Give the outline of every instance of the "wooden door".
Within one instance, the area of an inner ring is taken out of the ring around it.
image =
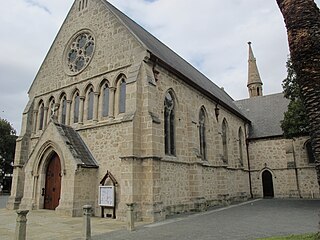
[[[270,198],[274,197],[274,192],[273,183],[272,174],[267,170],[265,170],[262,174],[263,191],[264,198],[265,197]]]
[[[54,154],[51,159],[47,168],[46,175],[45,191],[44,202],[44,208],[46,209],[55,210],[55,209],[59,204],[61,188],[61,177],[60,175],[61,171],[61,167],[60,160],[57,154]]]

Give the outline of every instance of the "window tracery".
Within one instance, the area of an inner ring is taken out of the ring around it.
[[[169,90],[165,96],[164,105],[164,131],[165,137],[165,154],[168,155],[175,155],[175,105],[174,98],[171,92]]]
[[[228,141],[227,143],[228,137],[228,132],[227,123],[226,119],[224,119],[222,125],[222,137],[223,153],[223,161],[226,163],[228,163]]]
[[[67,61],[68,71],[72,74],[76,74],[80,72],[88,65],[92,58],[94,52],[95,46],[95,42],[94,38],[92,34],[88,32],[83,32],[76,36],[69,46],[67,52],[67,57],[66,55]]]
[[[199,115],[199,131],[200,149],[200,155],[203,160],[207,159],[206,158],[206,139],[205,132],[206,128],[205,123],[205,112],[203,108],[201,108]]]

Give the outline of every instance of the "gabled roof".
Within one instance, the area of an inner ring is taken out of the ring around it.
[[[235,101],[235,103],[242,111],[251,121],[251,126],[249,132],[249,138],[264,138],[269,137],[282,136],[283,132],[280,126],[280,122],[284,117],[284,113],[287,109],[289,102],[289,100],[285,98],[283,93],[277,93],[279,94],[274,94]]]
[[[109,1],[103,0],[108,8],[126,27],[137,39],[145,48],[148,51],[165,65],[178,74],[182,75],[187,83],[191,85],[209,97],[237,115],[243,119],[248,120],[242,113],[234,103],[232,98],[224,91],[191,65],[172,50],[135,22],[108,2]]]
[[[65,142],[67,146],[76,160],[78,165],[85,168],[98,168],[98,167],[97,163],[86,145],[79,134],[71,127],[61,124],[55,122],[54,124],[55,124],[59,131],[61,135],[65,138]]]

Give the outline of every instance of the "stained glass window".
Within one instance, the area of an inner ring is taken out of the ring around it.
[[[79,93],[76,93],[76,94],[74,98],[74,117],[73,119],[74,123],[78,123],[79,121],[79,110],[80,98]]]
[[[239,139],[239,156],[240,164],[243,165],[243,132],[241,127],[240,126],[238,135]]]
[[[227,163],[228,161],[228,144],[227,142],[228,138],[228,134],[227,123],[226,119],[224,119],[222,125],[222,136],[223,152],[223,161]]]
[[[175,136],[174,138],[175,130],[175,111],[174,113],[175,108],[174,99],[171,93],[167,92],[164,103],[164,124],[165,144],[165,154],[168,155],[175,155]]]
[[[40,109],[38,110],[40,110],[39,115],[39,130],[42,130],[43,129],[44,121],[44,104],[43,101],[40,105]]]
[[[70,45],[68,50],[67,57],[67,63],[70,73],[77,73],[83,70],[89,63],[93,54],[95,46],[94,38],[91,33],[86,32],[82,33],[75,38]]]
[[[123,113],[125,112],[126,104],[126,83],[124,79],[122,79],[120,85],[119,103],[119,113]]]
[[[66,97],[63,97],[62,102],[62,111],[61,122],[62,124],[66,124],[66,118],[67,108],[67,104]]]
[[[199,116],[199,131],[200,149],[200,153],[201,157],[203,160],[206,159],[206,146],[205,129],[205,113],[203,108],[201,108]]]
[[[109,88],[107,84],[105,84],[103,90],[103,112],[102,110],[103,117],[104,117],[108,116],[109,110]]]
[[[93,115],[94,101],[94,93],[92,89],[90,89],[88,95],[88,100],[87,104],[88,102],[87,120],[91,120],[93,119]]]

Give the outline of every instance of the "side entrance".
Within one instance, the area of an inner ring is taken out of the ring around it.
[[[272,198],[274,197],[274,193],[273,182],[272,175],[269,170],[265,170],[262,174],[262,178],[263,192],[263,197],[268,198]]]
[[[55,210],[56,208],[59,204],[61,189],[61,165],[59,157],[55,152],[49,161],[49,163],[46,172],[46,179],[44,193],[44,209],[46,209]]]

